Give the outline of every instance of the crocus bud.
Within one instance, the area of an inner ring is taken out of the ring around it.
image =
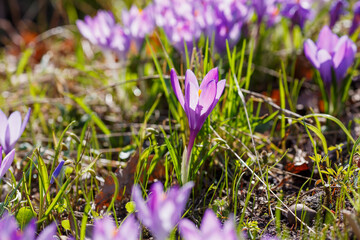
[[[65,162],[66,161],[62,160],[60,162],[54,171],[51,178],[50,183],[51,184],[53,184],[55,179],[56,178],[57,178],[60,173],[63,166]]]

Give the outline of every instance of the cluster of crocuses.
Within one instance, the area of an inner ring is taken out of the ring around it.
[[[197,228],[194,223],[187,219],[181,219],[183,214],[193,186],[193,182],[189,182],[180,188],[175,186],[164,192],[164,185],[160,182],[156,182],[151,187],[150,192],[146,202],[142,196],[142,192],[139,186],[135,185],[133,189],[133,200],[136,206],[136,216],[143,226],[145,226],[156,240],[163,240],[168,239],[173,232],[175,227],[178,226],[180,234],[184,240],[218,239],[229,240],[235,240],[240,239],[236,230],[234,219],[231,217],[225,222],[223,226],[213,211],[209,209],[205,212],[200,228]],[[100,240],[135,240],[139,239],[141,230],[140,225],[136,220],[134,216],[130,214],[118,229],[114,222],[108,217],[96,220],[94,226],[93,239]]]
[[[10,167],[14,159],[15,154],[15,150],[14,148],[17,141],[21,136],[24,131],[30,116],[31,109],[29,109],[23,121],[22,120],[20,112],[16,111],[11,114],[8,118],[0,109],[0,179],[4,178],[3,177]],[[4,152],[5,156],[3,159],[3,153]]]
[[[129,11],[122,11],[122,25],[116,22],[112,13],[107,11],[99,11],[95,17],[86,16],[84,21],[78,20],[77,25],[82,35],[92,43],[100,47],[104,50],[111,50],[118,54],[119,58],[126,58],[132,40],[139,51],[143,43],[145,36],[152,33],[155,27],[163,28],[166,35],[173,46],[180,52],[184,54],[186,44],[189,53],[197,43],[202,35],[214,41],[215,50],[221,53],[226,49],[226,39],[231,47],[236,44],[240,38],[243,26],[249,23],[253,12],[257,15],[257,24],[265,23],[270,28],[283,17],[290,19],[292,26],[297,25],[302,29],[307,21],[314,18],[316,10],[323,7],[325,0],[316,1],[312,0],[257,0],[251,1],[241,0],[155,0],[142,10],[133,5]],[[334,26],[341,16],[345,14],[348,3],[344,0],[337,0],[331,5],[330,16],[330,25]],[[355,31],[360,22],[357,11],[358,2],[354,7],[355,17],[350,31]]]
[[[316,44],[310,39],[306,40],[304,44],[304,52],[306,56],[315,68],[318,70],[326,88],[330,89],[329,88],[332,82],[340,83],[346,75],[348,69],[352,66],[357,50],[356,46],[352,40],[346,35],[340,38],[335,34],[331,30],[328,26],[324,26],[320,32]]]
[[[161,182],[157,182],[152,185],[146,201],[143,198],[141,189],[138,185],[134,185],[132,197],[136,207],[135,218],[134,214],[129,214],[119,227],[116,226],[114,221],[111,217],[107,216],[95,220],[91,235],[93,240],[139,240],[142,231],[140,223],[147,228],[153,237],[157,240],[166,240],[173,232],[176,225],[183,240],[200,240],[204,239],[215,240],[219,239],[226,240],[237,240],[245,238],[244,234],[238,234],[236,228],[234,218],[230,216],[229,218],[223,225],[211,209],[206,210],[199,228],[190,220],[182,217],[194,183],[190,181],[180,188],[176,186],[171,187],[166,193]],[[49,224],[36,238],[36,224],[33,218],[23,231],[19,230],[15,217],[6,213],[0,220],[0,239],[23,240],[42,240],[53,239],[56,233],[57,228],[55,223]],[[276,239],[278,238],[266,236],[261,239]]]
[[[152,185],[146,201],[142,198],[142,191],[138,185],[134,185],[132,197],[136,207],[135,217],[132,213],[126,218],[118,229],[113,220],[109,217],[95,220],[93,236],[93,240],[138,240],[140,235],[141,229],[140,225],[136,218],[139,220],[142,225],[146,227],[153,237],[157,240],[167,240],[174,232],[176,225],[183,240],[216,240],[220,239],[225,240],[234,240],[247,239],[246,232],[238,234],[233,216],[231,216],[222,224],[214,212],[210,209],[206,210],[201,222],[201,226],[197,227],[193,222],[188,219],[182,217],[194,183],[190,182],[186,183],[183,187],[174,186],[164,193],[164,187],[161,182],[157,182]],[[276,236],[265,235],[260,239],[265,240],[278,240]]]
[[[19,228],[16,220],[14,216],[10,215],[6,212],[3,217],[0,220],[0,239],[3,240],[45,240],[54,239],[53,237],[56,233],[57,228],[55,223],[53,223],[44,228],[42,232],[37,236],[36,235],[36,226],[35,219],[31,220],[28,225],[27,225],[23,231],[19,230]]]

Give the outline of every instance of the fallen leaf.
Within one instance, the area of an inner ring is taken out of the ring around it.
[[[117,178],[119,185],[117,200],[121,201],[124,197],[132,195],[131,194],[132,187],[134,183],[134,176],[137,170],[137,166],[139,158],[138,150],[136,151],[129,160],[125,168],[123,170],[121,167],[116,170],[115,175]],[[97,207],[97,209],[101,209],[105,206],[109,206],[114,194],[115,190],[115,184],[113,179],[110,175],[105,178],[104,185],[101,190],[97,195],[95,199],[95,203]],[[159,163],[159,161],[156,165],[153,171],[149,177],[149,183],[157,179],[165,177],[165,169],[164,165]],[[148,161],[147,168],[149,167],[152,159],[153,159],[153,155],[149,155]],[[142,183],[143,179],[141,176],[140,180]]]
[[[293,163],[289,163],[285,166],[285,170],[289,172],[297,174],[297,173],[301,173],[300,172],[309,170],[309,167],[307,163],[304,163],[300,165],[296,165]]]

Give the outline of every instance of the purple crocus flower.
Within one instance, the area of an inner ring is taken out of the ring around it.
[[[332,70],[334,71],[337,82],[340,82],[345,76],[348,69],[353,63],[356,51],[357,51],[356,46],[351,39],[348,38],[348,36],[343,36],[340,38],[335,34],[331,30],[328,26],[324,26],[319,34],[316,44],[311,40],[307,39],[304,44],[304,51],[305,55],[312,64],[320,73],[322,79],[327,87],[329,87],[332,81]]]
[[[354,14],[351,27],[350,28],[349,33],[350,35],[354,33],[358,28],[360,25],[360,1],[357,1],[353,6],[353,14]]]
[[[178,78],[174,69],[171,69],[171,81],[172,87],[176,96],[184,110],[187,116],[190,130],[190,136],[188,146],[187,161],[189,161],[191,153],[196,136],[202,127],[206,119],[214,108],[219,100],[224,90],[226,81],[224,80],[218,81],[218,69],[214,68],[208,72],[199,86],[195,74],[190,70],[186,70],[185,81],[185,99],[182,92],[179,82]]]
[[[5,154],[8,154],[14,147],[17,141],[21,136],[24,131],[30,116],[31,111],[30,107],[25,117],[23,122],[22,123],[20,111],[19,113],[18,111],[13,112],[8,119],[5,114],[0,110],[0,144],[4,150]]]
[[[63,160],[61,160],[57,167],[55,169],[51,177],[50,184],[53,184],[55,180],[55,178],[57,178],[60,173],[65,161]]]
[[[346,14],[346,9],[348,5],[347,1],[343,0],[338,0],[333,2],[330,8],[330,13],[329,11],[330,17],[330,28],[334,28],[333,27],[335,24],[340,18],[340,16]]]
[[[226,40],[228,40],[230,49],[237,43],[240,38],[241,34],[241,30],[249,15],[249,8],[247,5],[245,0],[229,0],[223,1],[219,0],[215,0],[213,3],[215,14],[214,18],[215,18],[214,26],[209,26],[210,30],[207,31],[210,37],[214,32],[215,36],[215,44],[216,50],[220,53],[226,50]]]
[[[49,225],[40,233],[38,237],[36,237],[36,223],[35,219],[31,220],[29,224],[26,227],[22,233],[19,229],[17,222],[14,216],[10,215],[6,212],[3,217],[0,220],[0,239],[3,240],[46,240],[53,239],[53,237],[56,233],[56,227],[55,223],[53,223]]]
[[[116,23],[113,14],[109,11],[99,10],[97,15],[92,18],[89,16],[85,16],[84,21],[80,20],[76,20],[76,24],[81,34],[86,38],[93,44],[99,46],[103,50],[109,50],[113,51],[121,58],[125,58],[130,46],[130,40],[128,36],[120,25]]]
[[[27,226],[23,232],[23,235],[21,239],[26,240],[30,239],[43,240],[47,240],[54,239],[53,237],[56,233],[57,230],[56,225],[57,224],[53,223],[44,228],[37,238],[35,237],[36,235],[36,220],[34,219],[30,221],[30,222]]]
[[[123,10],[122,15],[122,19],[124,26],[125,32],[126,30],[133,41],[134,39],[136,46],[137,50],[139,50],[144,40],[145,36],[153,32],[155,25],[154,26],[154,21],[152,15],[152,5],[147,6],[145,9],[139,9],[134,5],[133,4],[129,11]]]
[[[0,235],[0,239],[11,240],[16,240],[21,239],[18,228],[17,222],[15,218],[7,213],[6,211],[3,216],[0,220],[0,230],[1,228]]]
[[[252,5],[257,15],[257,21],[259,25],[262,21],[265,21],[267,26],[270,27],[274,25],[275,23],[279,22],[281,18],[279,9],[277,6],[278,1],[276,0],[252,0]]]
[[[15,153],[15,149],[14,149],[3,158],[5,159],[2,159],[2,148],[0,145],[0,178],[1,180],[10,167],[14,159]]]
[[[269,234],[266,234],[262,236],[260,240],[278,240],[280,239],[276,236],[273,236]]]
[[[165,240],[178,222],[179,221],[184,210],[192,188],[194,184],[193,182],[189,182],[180,188],[176,186],[171,188],[165,193],[163,190],[163,184],[160,182],[156,182],[151,187],[151,192],[148,197],[147,202],[144,201],[140,187],[137,185],[134,186],[132,196],[136,206],[137,212],[137,216],[144,226],[146,226],[157,240]]]
[[[201,30],[198,25],[195,24],[194,20],[191,20],[179,19],[174,26],[168,26],[164,27],[165,32],[170,41],[177,51],[178,51],[183,55],[185,55],[185,51],[184,42],[185,42],[189,56],[191,56],[193,51],[194,43],[196,43],[199,39],[201,34]]]
[[[200,21],[199,15],[201,16],[200,12],[198,8],[198,1],[184,0],[155,0],[153,6],[155,21],[158,26],[163,28],[165,33],[167,37],[171,43],[175,48],[179,52],[184,55],[185,53],[184,41],[186,45],[188,52],[191,56],[194,42],[196,44],[200,37],[204,26],[203,27],[204,22]]]
[[[236,231],[235,225],[234,224],[234,220],[231,218],[225,222],[223,226],[221,226],[221,222],[217,218],[215,214],[211,209],[207,209],[203,217],[201,224],[200,229],[197,228],[194,223],[187,219],[182,219],[179,224],[179,228],[180,234],[185,240],[217,240],[221,239],[228,240],[237,240],[238,238]]]
[[[100,240],[135,240],[139,239],[139,223],[138,223],[133,215],[129,215],[126,219],[121,225],[118,229],[113,220],[109,217],[103,217],[105,218],[95,220],[93,234],[93,239]]]
[[[314,15],[314,13],[311,7],[312,5],[312,0],[289,0],[287,1],[283,1],[283,7],[281,11],[282,15],[287,18],[291,20],[293,25],[299,25],[302,30],[304,26],[306,21],[312,19]]]

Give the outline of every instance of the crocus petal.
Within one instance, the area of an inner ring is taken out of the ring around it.
[[[337,47],[336,50],[335,54],[333,58],[334,68],[340,70],[338,71],[342,71],[347,70],[347,66],[345,70],[345,62],[347,62],[347,55],[346,57],[347,49],[347,40],[348,40],[346,36],[345,36],[341,38]],[[340,67],[342,69],[339,69],[340,64],[341,65],[344,65]],[[353,57],[351,56],[349,56],[349,57]]]
[[[4,147],[5,147],[5,137],[6,129],[8,122],[6,115],[1,111],[1,108],[0,111],[0,127],[1,125],[0,130],[0,145]]]
[[[225,88],[226,84],[226,80],[224,79],[220,81],[217,84],[217,91],[213,107],[212,106],[212,110],[216,105],[220,98]]]
[[[20,112],[16,111],[9,116],[8,123],[8,125],[10,133],[10,140],[9,138],[10,145],[13,145],[19,139],[20,135],[21,126],[22,122],[21,120],[21,116]]]
[[[320,50],[319,52],[318,50],[317,57],[318,59],[320,64],[319,71],[322,78],[322,79],[326,85],[329,85],[332,81],[332,71],[333,63],[330,54],[325,50]]]
[[[202,111],[200,118],[199,116],[198,125],[200,129],[204,123],[206,120],[206,119],[210,114],[215,107],[219,100],[224,90],[226,81],[224,80],[222,80],[218,82],[216,88],[216,93],[215,98],[212,99],[212,103],[209,107],[207,111],[203,113]]]
[[[169,200],[167,200],[158,206],[158,214],[157,212],[159,222],[159,226],[157,226],[153,225],[152,229],[151,229],[157,240],[158,239],[165,239],[169,236],[168,235],[172,230],[177,223],[181,216],[181,214],[178,210],[177,207],[173,201]]]
[[[116,230],[116,226],[114,222],[110,217],[106,216],[104,218],[100,219],[96,219],[94,224],[93,235],[93,239],[104,239],[108,240],[109,239],[113,239],[114,233]]]
[[[22,239],[35,239],[36,229],[36,220],[34,219],[32,219],[27,225],[23,232]]]
[[[345,75],[348,69],[353,63],[355,56],[356,51],[356,47],[354,43],[346,36],[342,36],[339,42],[335,49],[335,54],[333,58],[334,66],[338,82],[339,81],[341,81]]]
[[[188,182],[179,189],[179,188],[175,186],[168,190],[167,195],[167,201],[173,202],[176,207],[176,209],[173,213],[170,221],[174,225],[172,226],[176,225],[181,217],[181,215],[184,210],[186,206],[186,204],[191,192],[192,187],[193,189],[194,183],[192,182]]]
[[[190,195],[192,189],[194,185],[194,182],[187,182],[186,184],[181,187],[180,192],[176,197],[176,202],[180,209],[184,210],[185,207],[188,199]]]
[[[139,186],[137,185],[136,184],[133,188],[132,195],[133,201],[135,202],[137,211],[137,215],[138,217],[142,222],[145,226],[151,226],[152,222],[152,217],[149,208],[147,207],[145,202],[142,196],[141,190]]]
[[[186,102],[188,106],[191,110],[195,111],[199,101],[199,90],[198,86],[197,86],[191,82],[188,82],[188,84],[186,88],[185,96]]]
[[[217,84],[218,80],[218,68],[214,68],[210,70],[205,76],[202,82],[201,81],[200,89],[203,90],[208,84],[211,80],[215,80]]]
[[[10,143],[10,129],[9,125],[7,125],[5,131],[5,145],[3,147],[5,154],[8,154],[10,150],[14,149],[13,148],[13,145],[15,145],[15,143],[13,144]]]
[[[221,231],[221,224],[219,220],[217,218],[215,214],[211,209],[207,209],[204,214],[203,219],[201,223],[201,232],[206,235],[210,235],[212,233]]]
[[[27,113],[22,123],[19,135],[20,138],[21,136],[24,131],[29,120],[29,119],[31,112],[31,108],[29,108]]]
[[[190,129],[196,129],[197,125],[197,120],[198,116],[196,110],[198,104],[199,96],[199,88],[190,81],[186,81],[185,92],[185,98],[184,109],[188,118],[189,125]]]
[[[192,71],[188,69],[186,72],[185,77],[185,85],[186,87],[189,82],[190,82],[199,89],[199,87],[197,79],[195,75]]]
[[[93,35],[92,30],[86,23],[81,20],[77,20],[76,23],[77,26],[81,34],[93,44],[96,44],[96,40]]]
[[[121,240],[138,240],[139,238],[139,229],[140,225],[139,224],[136,220],[134,216],[135,215],[129,215],[121,225],[118,232],[117,237],[116,239]]]
[[[201,93],[200,96],[198,103],[198,107],[200,110],[200,115],[208,115],[210,114],[209,109],[212,106],[215,99],[217,90],[217,86],[215,80],[209,81],[207,85]]]
[[[3,160],[3,161],[0,167],[0,180],[3,177],[10,167],[14,159],[15,153],[15,149],[14,149],[9,153],[7,154]]]
[[[333,52],[335,47],[339,40],[339,37],[331,31],[331,30],[328,26],[324,26],[320,32],[319,35],[316,46],[321,49],[325,49],[327,52],[331,53]]]
[[[175,95],[183,108],[184,110],[184,105],[185,99],[184,101],[184,96],[181,89],[177,75],[174,69],[171,69],[170,76],[172,87],[175,94]]]
[[[314,67],[318,69],[320,65],[316,56],[317,51],[317,47],[313,41],[309,39],[307,39],[304,43],[304,53],[307,58],[312,64]]]
[[[18,225],[16,220],[14,216],[10,215],[6,212],[5,212],[3,216],[0,220],[0,230],[1,228],[0,235],[0,239],[18,239]]]
[[[65,161],[63,160],[62,159],[54,171],[51,177],[50,184],[53,184],[55,180],[55,178],[57,178],[60,173]]]
[[[186,240],[202,240],[201,233],[196,227],[194,223],[187,219],[182,219],[179,223],[179,229],[181,237],[185,239]]]
[[[36,240],[48,240],[53,239],[53,238],[56,233],[57,227],[56,229],[56,225],[57,224],[53,223],[49,225],[44,229],[43,230],[37,238]]]
[[[231,217],[224,223],[223,228],[223,230],[224,234],[228,240],[236,240],[238,239],[235,226],[233,217]]]
[[[151,212],[156,212],[157,210],[157,205],[160,200],[161,202],[162,197],[164,196],[163,185],[160,181],[153,183],[150,189],[150,193],[151,192],[148,198],[147,206],[148,206]]]

